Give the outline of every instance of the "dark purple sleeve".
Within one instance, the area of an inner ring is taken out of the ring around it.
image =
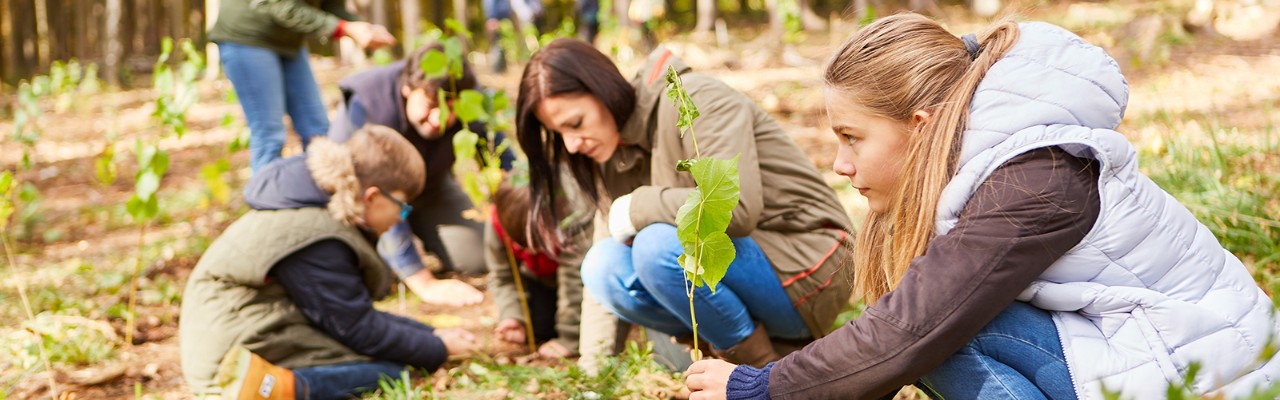
[[[356,352],[383,361],[389,361],[434,371],[447,359],[447,349],[430,326],[399,316],[376,310],[373,306],[371,297],[363,282],[354,250],[338,240],[324,240],[303,248],[278,262],[270,272],[284,288],[288,296],[314,326]]]
[[[897,288],[881,298],[862,315],[826,337],[779,361],[772,370],[768,381],[771,398],[875,398],[897,391],[942,364],[1015,300],[1016,295],[1085,237],[1098,217],[1100,205],[1096,163],[1073,157],[1058,148],[1044,148],[1018,156],[1000,167],[974,193],[955,228],[931,241],[924,255],[913,260]]]

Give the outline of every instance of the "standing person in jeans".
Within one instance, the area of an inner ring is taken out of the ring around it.
[[[826,108],[837,141],[834,168],[866,197],[871,210],[860,232],[855,262],[857,286],[869,305],[863,315],[809,346],[761,369],[705,360],[691,365],[686,376],[692,399],[884,399],[913,382],[935,399],[1103,399],[1108,390],[1125,399],[1161,399],[1173,385],[1188,384],[1198,398],[1257,398],[1280,377],[1280,359],[1273,350],[1278,329],[1273,302],[1241,263],[1183,205],[1142,174],[1133,145],[1118,131],[1130,91],[1117,63],[1104,52],[1063,28],[1044,23],[997,22],[980,33],[957,37],[935,21],[912,13],[877,20],[844,43],[826,67]],[[1181,381],[1199,365],[1194,382]]]
[[[220,395],[224,399],[341,399],[376,388],[381,376],[397,377],[406,366],[431,370],[438,368],[449,355],[462,354],[475,347],[474,336],[462,329],[436,329],[413,320],[377,310],[372,302],[388,295],[393,277],[370,243],[408,213],[405,201],[422,191],[423,164],[411,145],[397,133],[384,127],[371,126],[356,132],[344,146],[319,138],[306,153],[270,164],[245,185],[245,202],[253,209],[234,222],[210,246],[194,268],[184,290],[179,335],[183,377],[194,395]]]
[[[282,120],[286,111],[305,148],[313,137],[324,135],[329,129],[329,121],[314,77],[310,68],[305,40],[308,35],[330,40],[350,36],[361,48],[374,49],[394,44],[395,40],[384,27],[360,21],[344,7],[344,0],[222,0],[218,19],[209,34],[209,40],[218,44],[221,62],[242,106],[250,132],[250,167],[255,172],[268,163],[280,158],[285,139],[285,128]]]
[[[685,272],[676,259],[684,250],[676,234],[676,214],[694,188],[692,176],[676,169],[677,160],[694,158],[693,135],[679,135],[677,106],[666,93],[665,73],[670,66],[680,73],[688,93],[703,115],[693,123],[702,156],[729,160],[739,155],[741,197],[727,231],[736,246],[736,256],[714,294],[705,285],[694,290],[701,338],[710,343],[719,357],[760,367],[793,349],[789,346],[824,336],[849,298],[851,276],[842,272],[841,262],[848,254],[848,219],[830,187],[787,133],[748,97],[708,75],[695,73],[679,58],[666,49],[657,49],[629,83],[608,58],[583,40],[558,39],[535,54],[523,73],[517,105],[518,136],[530,166],[532,240],[540,252],[555,251],[564,197],[553,192],[566,181],[559,173],[567,170],[582,192],[608,212],[593,229],[597,239],[583,260],[582,278],[589,295],[622,319],[680,338],[691,334],[691,317],[684,282]]]
[[[343,96],[329,133],[329,138],[343,143],[350,134],[365,124],[376,124],[392,128],[412,144],[426,165],[422,194],[408,199],[415,209],[407,219],[395,225],[379,242],[378,251],[409,288],[424,301],[435,304],[454,305],[474,304],[483,300],[482,292],[457,279],[436,279],[414,244],[414,236],[421,240],[425,251],[439,261],[439,270],[476,275],[486,272],[483,253],[481,223],[463,216],[475,207],[453,176],[452,167],[455,161],[453,138],[463,127],[456,117],[443,111],[437,104],[439,89],[446,89],[446,101],[452,102],[462,90],[479,88],[471,66],[464,60],[462,77],[452,82],[447,78],[427,79],[419,61],[429,50],[443,51],[439,43],[421,46],[403,60],[357,73],[339,83]],[[501,156],[503,169],[509,169],[515,154],[509,149]],[[467,128],[483,137],[487,134],[483,123],[473,123]],[[500,144],[505,138],[497,132],[493,138]]]

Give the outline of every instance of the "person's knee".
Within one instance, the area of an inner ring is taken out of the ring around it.
[[[585,288],[600,302],[606,302],[613,298],[613,293],[627,290],[621,286],[622,279],[618,276],[625,270],[630,270],[625,266],[619,264],[629,257],[626,246],[616,242],[612,239],[606,239],[592,246],[584,257],[581,267],[581,279]]]
[[[668,279],[681,276],[677,273],[681,268],[676,259],[683,253],[683,248],[677,236],[677,231],[675,226],[667,224],[652,224],[639,231],[633,240],[632,249],[632,257],[637,276],[644,282],[656,279]]]
[[[483,274],[488,271],[483,258],[484,251],[482,237],[477,230],[467,226],[441,225],[438,229],[452,268],[458,272],[469,275]]]

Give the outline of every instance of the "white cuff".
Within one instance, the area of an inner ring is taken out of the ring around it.
[[[610,209],[608,220],[608,225],[611,237],[621,243],[624,243],[636,235],[637,231],[633,225],[630,216],[630,210],[632,196],[629,194],[614,200]]]

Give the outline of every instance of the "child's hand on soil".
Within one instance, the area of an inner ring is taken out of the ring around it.
[[[471,333],[463,329],[455,328],[450,328],[446,329],[438,329],[433,332],[439,337],[446,346],[448,354],[452,356],[463,355],[474,351],[476,347],[475,336]]]
[[[406,279],[405,282],[411,290],[423,301],[430,304],[450,306],[466,306],[480,303],[483,299],[483,293],[466,283],[455,279],[436,279],[430,276],[430,272],[424,270]]]
[[[519,344],[524,344],[526,339],[525,334],[525,328],[522,321],[509,318],[503,320],[498,323],[494,330],[494,334],[502,340],[510,343]]]
[[[538,349],[538,354],[542,357],[552,359],[556,359],[569,357],[572,354],[570,350],[566,348],[556,340],[551,340],[541,345]]]

